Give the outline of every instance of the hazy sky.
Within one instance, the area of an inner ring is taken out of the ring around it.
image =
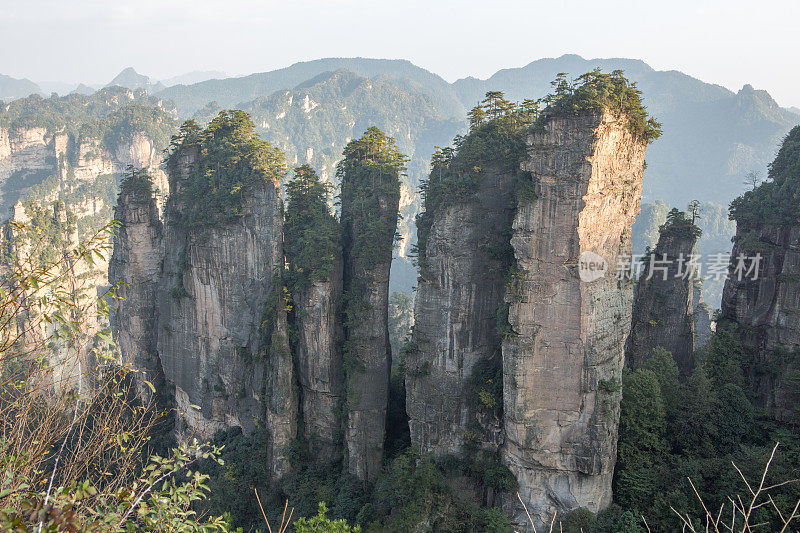
[[[589,1],[551,0],[544,2],[500,0],[462,1],[416,0],[392,1],[370,0],[0,0],[0,73],[40,81],[106,83],[126,65],[155,78],[165,78],[195,70],[220,70],[233,75],[277,69],[297,61],[334,56],[405,58],[452,81],[468,75],[486,77],[501,68],[522,66],[535,59],[574,53],[587,57],[639,57],[658,69],[675,69],[737,91],[745,82],[769,91],[782,105],[800,106],[800,1],[796,0]]]

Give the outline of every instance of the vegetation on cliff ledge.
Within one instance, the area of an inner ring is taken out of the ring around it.
[[[487,92],[485,99],[468,113],[470,128],[468,134],[456,136],[452,147],[437,148],[431,159],[431,171],[428,179],[421,184],[420,189],[424,210],[416,217],[418,241],[414,251],[420,263],[424,264],[428,236],[432,228],[435,214],[450,205],[468,201],[478,189],[488,171],[513,174],[517,179],[515,186],[519,196],[529,199],[533,197],[530,175],[519,170],[520,165],[526,156],[526,135],[538,117],[538,103],[532,100],[515,103],[506,100],[502,92]]]
[[[234,221],[243,215],[243,204],[256,185],[264,182],[279,183],[286,171],[284,154],[258,136],[249,115],[241,110],[224,110],[203,130],[193,121],[187,121],[182,125],[178,134],[173,136],[167,161],[168,170],[172,176],[181,176],[181,187],[176,197],[185,205],[179,214],[179,222],[185,226],[205,226]],[[190,162],[184,170],[181,159],[185,156]]]
[[[578,77],[570,82],[563,73],[557,75],[556,79],[552,82],[553,92],[542,100],[545,106],[542,112],[542,119],[547,119],[554,116],[575,116],[591,112],[609,111],[627,116],[627,127],[632,134],[650,143],[657,139],[662,133],[661,124],[649,116],[642,101],[642,93],[634,82],[630,82],[624,75],[623,70],[616,70],[611,73],[602,73],[599,68]]]
[[[400,193],[400,175],[405,172],[408,158],[397,149],[395,140],[375,127],[370,127],[361,138],[349,142],[343,153],[344,158],[337,166],[336,174],[341,183],[342,224],[344,228],[344,244],[354,262],[358,262],[358,267],[368,270],[381,262],[389,260],[394,242],[397,220],[397,209]]]
[[[338,221],[330,208],[333,187],[320,179],[314,170],[307,164],[294,169],[295,177],[286,184],[288,202],[284,230],[284,251],[288,264],[287,283],[292,294],[298,289],[302,290],[313,282],[329,280],[333,274],[340,251],[340,230]]]
[[[665,223],[659,227],[660,235],[664,235],[696,239],[702,235],[702,231],[685,212],[673,207],[667,214]]]
[[[519,103],[509,102],[500,91],[488,92],[482,102],[468,113],[470,126],[468,134],[455,137],[452,147],[439,148],[432,154],[429,178],[419,186],[424,210],[417,216],[418,240],[415,252],[421,264],[424,264],[427,241],[435,214],[449,205],[468,201],[478,189],[488,170],[513,174],[515,179],[514,187],[518,200],[523,203],[535,199],[534,186],[529,173],[519,170],[527,154],[526,137],[532,130],[543,127],[548,120],[558,116],[575,116],[607,110],[627,117],[627,128],[637,137],[651,143],[661,135],[661,125],[648,114],[642,102],[641,91],[618,70],[607,75],[595,69],[569,82],[565,74],[559,74],[551,84],[554,92],[539,100],[526,99]]]
[[[752,190],[733,200],[730,207],[730,218],[739,225],[747,228],[762,224],[793,225],[800,223],[800,126],[797,126],[787,135],[776,157],[769,167],[768,181],[762,183]]]
[[[129,196],[139,199],[151,199],[154,191],[153,179],[147,169],[137,169],[129,164],[124,173],[120,185],[120,196]]]

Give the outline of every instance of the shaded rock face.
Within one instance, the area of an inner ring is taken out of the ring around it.
[[[626,352],[626,364],[633,368],[639,367],[649,359],[654,348],[660,346],[671,353],[682,375],[688,375],[693,367],[695,313],[695,285],[691,269],[687,267],[697,239],[693,234],[676,232],[667,228],[662,231],[650,261],[646,261],[636,290],[631,331]]]
[[[800,227],[765,225],[750,228],[739,224],[737,228],[737,243],[733,246],[731,270],[724,289],[721,310],[723,318],[737,323],[741,330],[741,338],[748,358],[745,362],[746,380],[755,399],[755,405],[765,409],[776,419],[785,422],[800,423],[800,387],[796,384],[800,371],[800,323],[797,318],[800,313]],[[738,255],[753,256],[755,252],[745,249],[740,243],[742,237],[750,233],[756,236],[761,259],[758,276],[744,275],[739,280],[735,270]]]
[[[406,354],[406,403],[412,442],[423,453],[431,452],[438,456],[461,453],[468,438],[474,441],[479,427],[481,445],[496,450],[502,441],[501,420],[484,418],[476,410],[476,392],[470,381],[473,365],[482,358],[499,360],[501,340],[497,330],[498,308],[504,304],[505,269],[490,256],[489,248],[508,242],[514,210],[511,176],[487,170],[487,174],[472,201],[448,207],[436,215],[428,240],[425,264],[420,275],[415,303],[415,323],[413,333],[413,350]]]
[[[141,192],[129,192],[120,195],[114,217],[120,224],[115,240],[108,271],[109,283],[117,286],[116,293],[121,299],[116,301],[111,319],[113,335],[120,350],[134,367],[144,371],[144,377],[160,392],[166,393],[166,385],[161,361],[157,349],[157,337],[159,281],[162,263],[162,226],[154,195]],[[148,397],[151,389],[141,382],[139,389],[140,394]]]
[[[708,305],[704,300],[702,294],[702,287],[698,279],[693,285],[693,296],[692,300],[694,305],[693,314],[693,335],[694,349],[697,350],[707,345],[710,341],[714,331],[714,324],[712,320],[712,312]]]
[[[391,350],[388,325],[389,278],[392,257],[392,246],[396,225],[400,195],[398,191],[377,193],[380,210],[365,217],[348,215],[355,210],[348,198],[342,197],[343,234],[344,292],[351,299],[350,306],[353,316],[345,318],[345,376],[347,419],[345,425],[348,471],[360,480],[373,480],[379,475],[382,466],[391,364]],[[370,262],[354,253],[356,240],[370,234],[368,228],[373,222],[372,217],[380,220],[381,226],[390,230],[366,245],[378,248],[383,252],[377,260]]]
[[[538,199],[519,207],[513,222],[512,244],[522,275],[515,293],[509,295],[509,323],[515,333],[503,340],[504,418],[505,440],[502,459],[518,480],[521,494],[538,523],[548,522],[553,515],[584,506],[595,513],[611,502],[611,485],[615,461],[624,345],[631,324],[632,282],[616,279],[613,272],[619,258],[629,258],[632,223],[640,208],[645,142],[634,138],[625,127],[626,121],[608,114],[551,119],[529,137],[529,157],[522,167],[532,173]],[[581,253],[591,251],[606,260],[611,273],[586,283],[579,278]],[[522,507],[510,501],[510,510],[519,523],[527,523]]]
[[[183,207],[176,198],[167,203],[163,243],[164,256],[163,271],[159,289],[158,348],[167,380],[174,385],[180,431],[209,438],[217,431],[237,426],[251,432],[261,420],[269,433],[272,448],[270,464],[277,478],[288,470],[287,448],[296,435],[297,396],[290,350],[282,282],[277,274],[282,267],[282,208],[278,186],[263,182],[252,189],[243,205],[243,215],[235,221],[211,227],[183,227],[176,221]],[[265,333],[262,322],[268,302],[272,302],[274,321]],[[193,154],[180,155],[180,163],[185,169],[193,163]],[[171,188],[180,190],[181,177],[171,177]]]
[[[340,309],[342,285],[342,271],[340,263],[331,280],[314,282],[308,287],[293,294],[293,320],[297,335],[293,347],[298,381],[300,385],[301,409],[305,432],[311,452],[323,462],[334,460],[341,455],[342,427],[340,418],[344,392],[342,361],[339,346],[341,339]]]

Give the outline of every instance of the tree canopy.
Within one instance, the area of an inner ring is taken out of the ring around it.
[[[787,135],[776,157],[770,166],[767,180],[763,182],[752,190],[733,200],[730,207],[730,218],[742,226],[748,227],[757,224],[797,224],[800,220],[800,126],[797,126]]]
[[[286,172],[285,160],[282,152],[259,137],[248,114],[239,110],[225,110],[212,120],[206,129],[202,131],[194,121],[185,122],[177,135],[173,136],[167,162],[168,169],[172,175],[178,172],[181,155],[196,154],[196,158],[177,195],[185,206],[180,215],[180,222],[185,225],[209,225],[236,220],[243,215],[244,200],[256,185],[269,182],[277,184]]]
[[[329,280],[334,271],[340,251],[339,238],[339,223],[332,213],[329,205],[332,199],[332,185],[321,180],[314,170],[308,165],[303,165],[294,169],[294,177],[286,185],[288,202],[284,230],[284,250],[288,264],[288,286],[292,293],[312,282]]]

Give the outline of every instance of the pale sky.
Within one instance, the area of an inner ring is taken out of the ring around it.
[[[501,68],[522,66],[535,59],[573,53],[586,57],[626,57],[642,59],[658,70],[675,69],[737,91],[745,82],[769,91],[781,105],[800,107],[800,0],[741,0],[602,1],[550,0],[545,2],[501,0],[462,1],[438,0],[227,0],[0,0],[0,73],[40,81],[106,83],[125,67],[132,66],[139,72],[160,80],[194,70],[217,70],[236,75],[277,69],[298,61],[335,56],[405,58],[452,81],[470,75],[485,78]]]

